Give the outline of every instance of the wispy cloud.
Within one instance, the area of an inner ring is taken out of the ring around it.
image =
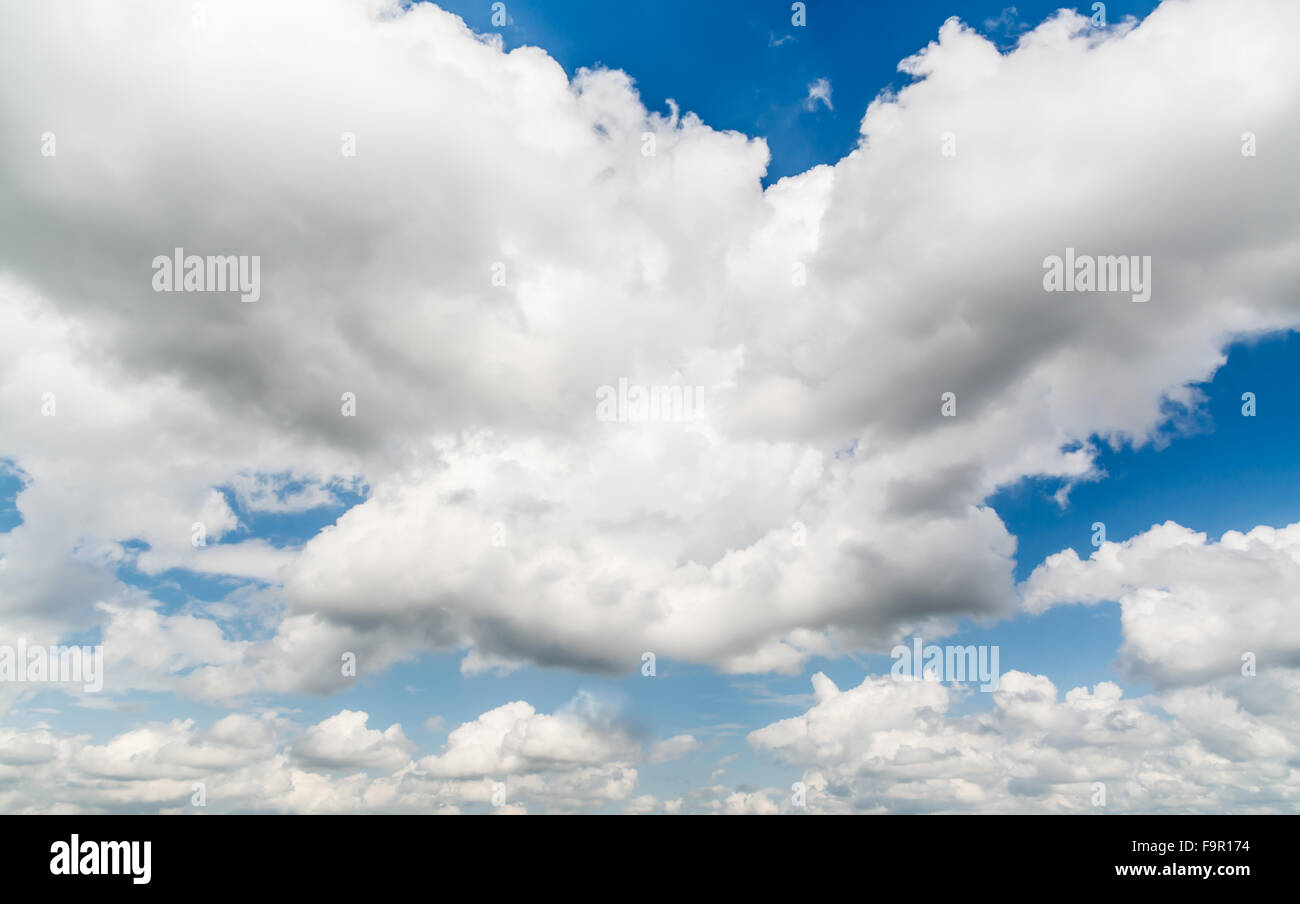
[[[832,110],[832,87],[828,78],[819,78],[808,85],[808,94],[803,103],[805,108],[810,111],[815,110],[819,103],[823,103],[828,110]]]

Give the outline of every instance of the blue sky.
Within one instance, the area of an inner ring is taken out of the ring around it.
[[[506,48],[535,45],[553,56],[571,77],[582,67],[614,67],[630,73],[647,108],[665,112],[669,98],[713,127],[765,138],[772,156],[763,184],[841,160],[856,144],[862,115],[873,98],[908,84],[897,63],[933,40],[945,19],[955,15],[1009,51],[1017,36],[1053,13],[1056,4],[951,2],[876,3],[808,2],[809,28],[793,27],[789,3],[745,0],[616,4],[601,0],[506,3],[512,23],[494,29],[489,2],[450,0],[440,5],[462,16],[475,31],[501,34]],[[1100,476],[1071,485],[1066,502],[1058,500],[1063,479],[1021,479],[985,499],[1017,540],[1015,579],[1021,582],[1048,556],[1071,547],[1084,559],[1092,553],[1093,522],[1104,522],[1109,540],[1123,541],[1169,519],[1215,538],[1226,531],[1300,522],[1300,390],[1296,374],[1300,334],[1283,332],[1231,343],[1190,417],[1171,417],[1157,442],[1093,435]],[[679,761],[641,764],[637,792],[669,800],[711,783],[718,768],[733,788],[789,787],[799,771],[754,752],[746,734],[806,710],[813,702],[809,677],[821,670],[843,690],[890,669],[888,655],[814,657],[796,675],[726,675],[708,666],[660,658],[654,681],[632,668],[620,678],[528,664],[507,673],[460,674],[463,651],[450,651],[397,664],[335,695],[253,694],[243,708],[291,713],[302,723],[321,721],[344,708],[367,711],[372,729],[399,722],[423,752],[436,751],[450,729],[510,700],[526,699],[540,712],[555,712],[584,692],[610,702],[633,731],[650,740],[691,733],[703,749]],[[1067,606],[981,625],[967,620],[944,643],[999,645],[1002,669],[1048,674],[1060,689],[1113,680],[1131,697],[1152,692],[1152,683],[1119,670],[1117,658],[1123,635],[1118,604]],[[125,711],[71,707],[62,693],[47,690],[27,700],[6,722],[26,729],[41,721],[103,741],[122,730],[124,720],[219,719],[229,708],[161,693],[137,692],[123,703]],[[231,545],[259,539],[282,549],[300,547],[368,498],[365,484],[338,491],[336,503],[286,515],[247,510],[232,486],[216,484],[241,525],[217,542]],[[153,594],[165,615],[191,611],[245,586],[274,591],[270,584],[173,569],[151,576],[125,565],[116,572],[120,581]],[[22,523],[14,501],[26,483],[18,463],[0,478],[0,533]],[[1108,20],[1149,15],[1156,3],[1106,3]],[[831,86],[830,104],[807,104],[810,85],[822,78]],[[960,703],[961,712],[991,708],[991,696],[974,694]],[[1256,393],[1257,416],[1242,416],[1242,393]],[[264,637],[271,628],[248,623],[245,639]],[[281,491],[304,488],[291,480]]]
[[[939,24],[954,15],[1008,48],[1017,36],[1063,6],[1058,3],[950,3],[925,0],[905,3],[807,2],[807,16],[818,26],[832,21],[832,27],[794,27],[790,3],[770,2],[666,0],[661,3],[616,5],[595,0],[569,0],[506,4],[512,24],[495,29],[491,3],[455,1],[444,4],[479,32],[500,34],[507,49],[526,44],[542,47],[572,75],[581,67],[621,68],[633,76],[647,108],[666,112],[669,98],[715,127],[766,137],[772,155],[768,182],[840,159],[856,146],[862,114],[876,95],[906,85],[911,79],[897,71],[897,63],[935,39]],[[810,111],[804,107],[809,84],[823,78],[832,82],[832,110],[820,104]],[[1106,3],[1109,21],[1128,16],[1144,17],[1156,4],[1148,2]],[[1092,15],[1089,5],[1071,7]]]

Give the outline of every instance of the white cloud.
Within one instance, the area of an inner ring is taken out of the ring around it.
[[[763,190],[765,142],[710,128],[690,113],[649,114],[622,72],[564,70],[536,47],[504,52],[435,7],[340,1],[212,4],[203,30],[184,7],[157,0],[124,11],[98,2],[24,5],[0,35],[0,115],[19,139],[0,152],[0,186],[13,229],[0,246],[0,449],[29,479],[17,502],[24,523],[0,537],[0,628],[34,638],[131,623],[128,606],[166,647],[152,654],[119,630],[117,660],[186,662],[127,671],[133,680],[217,700],[254,692],[337,690],[339,653],[354,650],[368,675],[429,649],[467,650],[466,672],[521,662],[630,673],[645,650],[730,671],[798,671],[811,656],[887,647],[907,631],[939,636],[960,617],[1012,614],[1014,541],[984,498],[1027,475],[1095,478],[1089,436],[1146,438],[1163,420],[1162,399],[1195,403],[1189,384],[1214,372],[1228,338],[1300,324],[1295,298],[1300,184],[1288,153],[1300,131],[1300,67],[1287,37],[1300,22],[1295,3],[1165,3],[1139,26],[1097,33],[1068,11],[1024,35],[1011,55],[953,21],[902,67],[922,79],[867,109],[857,152]],[[121,587],[117,567],[184,568],[268,582],[276,624],[253,640],[228,623],[206,630]],[[293,511],[324,502],[327,488],[364,485],[372,495],[298,550],[247,541],[193,549],[189,526],[206,517],[226,531],[231,515],[212,507],[212,488],[230,486],[251,510]],[[1066,248],[1153,256],[1155,288],[1151,302],[1041,291],[1041,260]],[[177,247],[262,256],[262,300],[152,292],[149,261]],[[705,386],[710,414],[703,425],[602,423],[594,417],[595,389],[619,380]],[[529,752],[486,744],[495,763],[526,762]],[[1260,157],[1239,155],[1242,130],[1261,135]],[[940,393],[957,392],[958,416],[940,417]],[[56,132],[58,156],[41,157],[39,135]],[[40,416],[43,392],[57,394],[58,417]],[[356,393],[357,417],[341,416],[341,393]],[[940,154],[942,133],[957,135],[958,156]],[[356,135],[356,157],[341,154],[343,132]],[[310,489],[281,494],[286,473]]]
[[[779,808],[769,797],[768,793],[760,792],[731,792],[722,803],[721,812],[726,815],[774,815],[780,812]]]
[[[408,763],[414,746],[405,736],[399,723],[383,731],[367,728],[368,715],[363,712],[345,710],[307,729],[293,745],[292,752],[295,757],[306,764],[337,768],[382,768],[393,771]]]
[[[830,81],[825,78],[819,78],[808,85],[808,93],[804,103],[805,109],[812,111],[816,109],[818,104],[823,104],[828,111],[833,109],[831,97],[832,93],[832,87]]]
[[[423,772],[439,778],[462,778],[474,775],[501,776],[547,770],[561,771],[616,761],[629,762],[639,758],[639,745],[611,714],[590,706],[590,698],[580,697],[576,704],[551,715],[538,713],[524,701],[508,703],[483,714],[474,722],[464,724],[450,732],[443,753],[421,759],[418,765]]]
[[[1072,548],[1047,558],[1022,585],[1023,606],[1033,614],[1059,604],[1116,601],[1121,606],[1124,643],[1120,653],[1122,665],[1133,675],[1149,678],[1161,685],[1184,685],[1241,675],[1247,653],[1256,671],[1300,666],[1300,621],[1296,611],[1295,588],[1300,586],[1300,522],[1280,529],[1260,525],[1249,532],[1228,531],[1215,543],[1204,534],[1167,521],[1123,542],[1105,542],[1084,562]]]
[[[1270,685],[1270,702],[1261,705],[1260,689],[1243,680],[1130,700],[1110,681],[1070,691],[1062,698],[1047,677],[1012,671],[1003,675],[990,713],[953,714],[957,690],[936,682],[867,677],[860,686],[821,699],[805,713],[750,733],[753,748],[799,770],[794,777],[806,784],[809,811],[910,812],[1096,812],[1098,782],[1105,788],[1104,811],[1118,812],[1292,812],[1300,802],[1300,787],[1291,764],[1300,743],[1294,698],[1281,703],[1300,677],[1294,670],[1255,680]]]
[[[701,749],[701,743],[690,734],[680,734],[654,744],[649,757],[650,762],[667,762],[683,758]]]
[[[493,710],[451,731],[444,754],[411,760],[418,751],[396,723],[383,730],[368,727],[369,714],[347,709],[305,728],[280,715],[232,713],[203,730],[192,719],[148,723],[117,734],[102,744],[91,744],[86,735],[69,736],[44,726],[0,730],[0,812],[93,812],[97,811],[198,812],[194,797],[201,783],[204,812],[462,812],[470,808],[495,812],[578,811],[623,804],[631,798],[639,777],[631,762],[642,757],[639,746],[599,719],[602,710],[583,697],[553,714],[540,714],[522,700]],[[493,800],[496,785],[504,785],[504,805]]]

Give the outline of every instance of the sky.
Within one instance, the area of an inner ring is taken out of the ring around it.
[[[0,351],[0,812],[540,813],[1295,812],[1300,796],[1300,428],[1300,202],[1300,74],[1285,37],[1300,15],[1294,3],[1215,0],[1092,5],[944,3],[791,3],[383,2],[32,5],[0,0]],[[3,680],[3,648],[19,643],[101,645],[103,689]],[[1067,250],[1149,261],[1150,301],[1122,292],[1047,292],[1046,260]],[[211,286],[158,291],[159,260],[176,250],[259,260],[257,301]],[[898,676],[896,648],[914,641],[997,653],[995,689],[962,675]],[[636,415],[619,386],[701,390],[702,411]]]
[[[677,0],[621,7],[593,0],[560,0],[553,2],[505,5],[509,24],[494,28],[492,3],[450,2],[442,6],[462,17],[477,32],[499,34],[508,50],[525,44],[543,48],[569,73],[598,65],[621,69],[633,77],[646,108],[664,112],[670,98],[714,127],[766,138],[771,155],[764,184],[839,160],[856,147],[862,113],[881,91],[897,91],[911,80],[898,72],[897,63],[935,38],[937,26],[954,15],[1003,48],[1011,48],[1018,37],[1061,7],[1052,3],[964,3],[957,6],[932,0],[904,3],[825,2],[805,4],[805,26],[794,26],[791,4]],[[1145,17],[1156,3],[1106,3],[1106,17],[1117,22],[1127,16]],[[808,105],[809,87],[824,78],[832,87],[829,99]],[[1091,3],[1076,8],[1092,16]]]

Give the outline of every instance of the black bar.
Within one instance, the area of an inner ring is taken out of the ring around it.
[[[737,890],[814,894],[844,885],[867,896],[884,888],[925,894],[956,884],[1056,895],[1079,888],[1134,886],[1181,895],[1198,885],[1222,894],[1261,880],[1285,888],[1294,880],[1289,856],[1296,823],[1283,816],[823,816],[818,818],[537,816],[525,818],[406,816],[57,816],[6,817],[0,821],[0,864],[8,888],[37,887],[55,892],[113,890],[117,893],[239,892],[281,888],[304,892],[390,894],[407,885],[435,898],[478,888],[481,894],[575,894],[659,899],[705,889],[732,897]],[[149,841],[149,882],[141,883],[143,864],[118,864],[121,875],[54,875],[59,841],[70,846],[73,834],[87,857],[86,842]],[[1190,868],[1247,868],[1246,875],[1187,875]],[[1153,867],[1155,876],[1118,875],[1118,868]]]

